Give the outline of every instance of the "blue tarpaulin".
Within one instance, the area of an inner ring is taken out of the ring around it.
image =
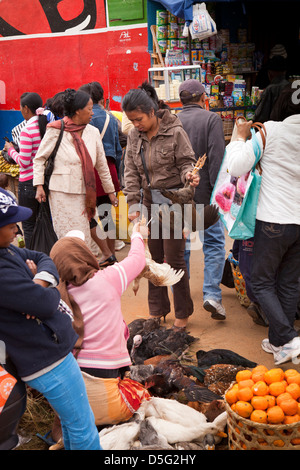
[[[169,11],[174,15],[180,18],[184,18],[187,21],[192,21],[193,19],[193,4],[196,3],[202,3],[198,0],[197,2],[192,0],[155,0],[153,1],[158,1],[165,9]]]

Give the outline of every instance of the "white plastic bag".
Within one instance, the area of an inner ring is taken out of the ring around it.
[[[206,3],[202,3],[193,5],[193,21],[190,25],[189,28],[192,39],[197,39],[202,40],[217,34],[216,24],[208,12],[206,8]]]

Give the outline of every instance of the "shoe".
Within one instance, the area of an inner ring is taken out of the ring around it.
[[[167,314],[155,315],[151,315],[151,314],[149,315],[151,319],[157,319],[161,320],[159,319],[164,318],[164,323],[166,323],[166,318]]]
[[[209,300],[204,301],[203,306],[204,309],[210,312],[211,312],[211,318],[219,320],[225,320],[226,318],[226,312],[222,304],[221,303],[211,299],[207,299]]]
[[[121,240],[115,240],[115,250],[118,251],[119,251],[125,247],[125,243]]]
[[[274,361],[275,365],[280,365],[286,362],[290,362],[291,361],[296,364],[299,364],[300,360],[300,337],[298,336],[299,337],[295,337],[290,341],[284,345],[280,347],[280,350],[275,353],[274,356]]]
[[[266,339],[263,339],[261,345],[262,349],[266,352],[274,355],[275,353],[279,352],[279,351],[281,347],[277,347],[271,344],[268,338],[264,338]]]
[[[104,268],[108,266],[110,266],[117,262],[117,260],[115,256],[116,255],[111,255],[110,257],[105,260],[101,262],[99,262],[99,266],[100,268]]]
[[[252,301],[247,309],[247,312],[251,317],[253,320],[253,322],[259,325],[263,326],[267,326],[270,324],[269,323],[264,313],[259,305],[253,302]]]

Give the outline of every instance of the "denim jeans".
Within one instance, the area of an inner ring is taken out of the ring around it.
[[[30,218],[22,222],[22,226],[24,234],[26,248],[30,249],[30,245],[33,231],[40,206],[39,202],[35,198],[36,190],[33,186],[33,180],[29,180],[27,181],[23,181],[19,182],[18,191],[18,202],[20,206],[23,206],[31,209],[33,213]]]
[[[209,299],[219,302],[222,302],[222,292],[220,286],[223,274],[225,262],[225,239],[224,226],[221,219],[212,226],[202,232],[199,232],[200,239],[203,244],[204,262],[203,298],[203,302]],[[189,245],[189,241],[187,241],[185,251],[184,258],[187,265],[188,274],[189,272],[189,260],[190,254]]]
[[[79,367],[73,355],[70,353],[63,362],[50,371],[35,379],[28,381],[27,384],[41,393],[57,413],[60,419],[62,428],[65,450],[102,450],[100,444],[100,440],[93,413],[89,404],[86,390],[83,378]]]
[[[255,231],[252,270],[252,286],[254,294],[268,319],[269,323],[269,340],[272,345],[277,346],[282,346],[298,335],[294,327],[299,297],[300,255],[300,226],[295,224],[279,224],[257,221]]]

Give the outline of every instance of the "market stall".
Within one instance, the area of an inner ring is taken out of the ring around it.
[[[181,108],[178,91],[181,81],[191,78],[199,79],[205,87],[207,98],[207,109],[219,113],[223,121],[225,139],[230,140],[235,118],[240,115],[244,116],[248,119],[252,118],[263,89],[258,87],[255,82],[263,64],[264,55],[260,47],[255,43],[256,35],[253,28],[249,28],[250,21],[248,16],[243,13],[242,8],[226,12],[221,2],[209,2],[196,4],[193,0],[185,2],[167,0],[155,1],[149,1],[148,14],[149,28],[151,32],[149,36],[149,50],[152,60],[152,66],[149,70],[149,80],[156,89],[159,98],[164,100],[176,111]],[[200,4],[206,10],[213,23],[212,31],[208,31],[207,36],[201,39],[201,35],[196,33],[197,27],[208,30],[206,17],[196,17]],[[193,24],[197,18],[198,24]]]

